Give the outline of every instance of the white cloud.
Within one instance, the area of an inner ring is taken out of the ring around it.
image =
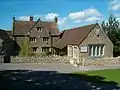
[[[42,18],[44,16],[42,15],[37,14],[32,16],[35,18]]]
[[[81,23],[83,21],[81,20],[75,20],[74,23]]]
[[[114,11],[120,10],[120,0],[111,0],[109,8]]]
[[[53,20],[54,18],[59,16],[59,14],[55,13],[47,13],[49,14],[45,15],[45,19],[48,20]]]
[[[88,22],[99,21],[101,20],[100,17],[96,17],[92,16],[94,17],[90,17],[84,20],[84,21]]]
[[[102,17],[102,14],[96,9],[92,7],[90,8],[89,8],[79,12],[69,13],[68,18],[72,20],[73,20],[74,23],[81,23],[83,21],[88,21],[86,22],[90,21],[89,22],[93,21],[98,20]]]
[[[98,16],[102,16],[102,15],[99,11],[94,8],[90,8],[85,10],[84,11],[87,17],[88,16],[93,16],[91,15]]]
[[[73,20],[78,19],[84,19],[85,17],[85,13],[83,12],[73,12],[75,13],[70,13],[68,16],[69,18]]]
[[[61,25],[65,24],[67,19],[66,17],[62,17],[64,18],[59,18],[58,20],[58,24]]]
[[[112,6],[112,10],[116,10],[114,11],[119,10],[120,10],[120,3],[118,3]]]
[[[120,23],[120,17],[119,17],[117,19]]]
[[[21,16],[17,18],[20,20],[25,21],[29,21],[29,16]]]
[[[118,1],[119,0],[111,0],[110,4],[116,4]]]

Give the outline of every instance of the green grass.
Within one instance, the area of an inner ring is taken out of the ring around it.
[[[120,84],[120,68],[118,69],[110,69],[102,70],[92,71],[80,72],[76,72],[72,74],[78,74],[76,75],[83,74],[90,76],[98,76],[106,78],[103,80],[106,81],[113,81],[119,84]]]

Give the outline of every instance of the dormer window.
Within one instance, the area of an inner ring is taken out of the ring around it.
[[[43,27],[38,27],[35,29],[39,32],[41,32],[43,29]]]
[[[36,37],[30,37],[30,42],[36,42]]]
[[[49,41],[49,37],[43,37],[43,42],[45,42]]]

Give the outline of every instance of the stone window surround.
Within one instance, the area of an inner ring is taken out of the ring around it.
[[[50,47],[42,47],[42,52],[49,52]]]
[[[30,42],[36,42],[36,37],[30,37]]]
[[[104,56],[105,45],[103,44],[91,44],[93,45],[88,45],[89,47],[89,56],[97,57]]]
[[[48,42],[49,41],[49,37],[43,37],[43,42]]]
[[[75,58],[77,58],[77,54],[76,56],[77,53],[77,49],[78,51],[79,49],[77,45],[68,45],[68,50],[67,48],[68,52],[68,56]]]
[[[32,47],[32,51],[35,52],[37,52],[38,47]]]
[[[43,28],[44,27],[36,27],[36,31],[41,32],[42,32]]]

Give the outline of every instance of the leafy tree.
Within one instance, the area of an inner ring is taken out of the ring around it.
[[[19,53],[20,56],[28,56],[31,52],[31,50],[28,39],[27,40],[26,36],[21,45],[21,49]]]
[[[120,28],[119,27],[120,23],[119,22],[114,15],[115,14],[110,14],[110,15],[107,22],[103,21],[101,25],[103,29],[110,39],[114,45],[114,52],[120,52]]]

